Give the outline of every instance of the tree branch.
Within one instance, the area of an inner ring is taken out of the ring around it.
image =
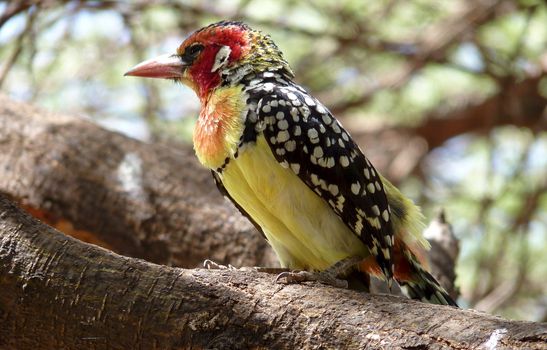
[[[382,347],[397,348],[468,349],[500,347],[539,349],[547,342],[547,327],[543,324],[507,320],[471,311],[427,304],[387,295],[373,295],[317,285],[276,285],[272,276],[256,272],[228,270],[212,271],[171,268],[117,255],[108,251],[73,239],[41,223],[15,207],[5,197],[0,197],[0,347],[7,349],[33,348],[38,349],[62,348],[66,349],[191,348],[216,348],[220,349],[250,347],[289,349],[317,347],[375,349]]]
[[[208,171],[198,165],[192,150],[188,147],[176,148],[139,142],[105,130],[84,120],[43,112],[0,95],[0,190],[50,224],[67,233],[123,254],[163,264],[190,267],[195,267],[207,258],[220,262],[243,266],[255,265],[274,266],[277,260],[266,242],[249,222],[239,214],[235,208],[218,193]]]

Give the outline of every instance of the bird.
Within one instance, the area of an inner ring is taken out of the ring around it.
[[[347,131],[326,107],[295,81],[295,74],[271,37],[241,22],[224,20],[204,27],[190,34],[174,52],[139,63],[127,72],[126,76],[169,79],[191,88],[199,98],[201,107],[193,134],[193,144],[196,155],[201,164],[210,170],[218,188],[257,228],[264,235],[276,254],[281,266],[290,271],[279,276],[290,282],[306,280],[335,281],[352,269],[366,278],[373,276],[389,282],[396,281],[409,298],[437,304],[457,306],[455,302],[428,271],[426,254],[429,244],[422,235],[423,217],[419,208],[377,171]]]

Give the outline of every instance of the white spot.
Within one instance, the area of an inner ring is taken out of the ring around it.
[[[275,108],[276,107],[278,107],[278,101],[276,100],[272,100],[270,103],[271,106]],[[270,84],[272,83],[267,83]]]
[[[270,143],[272,144],[276,144],[277,142],[276,138],[272,136],[270,139]]]
[[[360,183],[356,182],[357,183],[352,183],[351,186],[351,190],[353,194],[358,195],[360,191],[361,187]]]
[[[274,73],[272,72],[265,72],[263,75],[263,77],[268,78],[274,77]]]
[[[377,181],[375,181],[375,186],[378,191],[381,191],[381,186],[379,182]]]
[[[288,123],[286,119],[283,119],[278,121],[277,125],[279,129],[284,130],[288,129]]]
[[[299,121],[299,117],[297,108],[293,107],[292,107],[290,111],[290,113],[294,121],[297,122]]]
[[[344,205],[343,205],[345,201],[345,197],[341,195],[337,197],[336,208],[341,212],[343,211]]]
[[[325,108],[321,105],[317,105],[316,107],[317,113],[318,111],[321,115],[322,114],[327,112]]]
[[[294,140],[290,140],[286,142],[284,146],[285,146],[285,149],[289,152],[293,152],[296,148],[296,142]]]
[[[300,106],[303,104],[299,101],[301,100],[296,99],[295,100],[291,100],[292,104],[295,106]]]
[[[347,133],[345,132],[343,132],[342,135],[343,140],[347,142],[348,140],[349,142],[349,138]]]
[[[266,91],[272,91],[274,87],[274,84],[272,83],[267,83],[263,85],[263,89]]]
[[[284,100],[280,100],[278,101],[280,106],[284,106],[288,103]]]
[[[287,97],[292,100],[296,100],[297,98],[297,97],[294,93],[290,92],[287,94]]]
[[[329,192],[334,196],[337,196],[339,192],[339,190],[338,186],[334,184],[330,184],[328,187]]]
[[[279,163],[281,164],[280,165],[284,168],[289,168],[289,165],[287,161],[283,161]]]
[[[285,117],[284,113],[280,111],[281,112],[277,112],[276,117],[279,120],[281,120],[285,118]]]
[[[355,231],[360,234],[363,228],[362,217],[358,216],[357,220],[355,224]]]
[[[313,155],[317,158],[319,158],[323,157],[324,153],[323,152],[323,148],[322,150],[321,146],[316,146],[314,149]]]
[[[320,183],[319,179],[317,175],[312,173],[311,176],[311,180],[313,185],[318,186],[320,185]]]
[[[293,172],[298,175],[299,173],[300,168],[300,164],[296,163],[291,163],[290,166]]]
[[[333,129],[335,133],[340,133],[341,131],[341,129],[338,123],[333,123],[332,125],[332,129]]]
[[[350,163],[349,164],[349,160],[347,156],[340,156],[339,160],[341,165],[343,166],[341,167],[348,167]]]
[[[287,130],[283,130],[283,131],[278,132],[277,137],[277,141],[281,143],[282,142],[288,141],[290,137],[289,132]]]
[[[268,125],[272,125],[274,124],[276,119],[275,118],[274,116],[268,116],[264,118],[264,122]]]
[[[325,133],[326,131],[326,129],[324,125],[320,124],[319,127],[321,133]]]
[[[259,79],[254,79],[250,81],[249,86],[254,86],[261,82],[263,80]]]
[[[370,165],[371,167],[371,173],[373,177],[376,177],[376,173],[374,169],[373,167],[372,169],[372,165]]]
[[[265,131],[265,126],[264,122],[260,121],[255,124],[255,131],[259,133],[263,131],[264,129]]]
[[[265,113],[267,113],[271,112],[271,108],[269,104],[267,104],[262,107],[262,111]]]
[[[299,108],[299,110],[305,120],[307,119],[307,118],[310,114],[309,108],[306,106],[302,106],[304,107]]]
[[[375,193],[375,188],[373,183],[369,183],[367,186],[368,191],[373,194]]]
[[[328,190],[328,188],[327,184],[325,180],[320,180],[320,184],[322,189],[326,191]]]
[[[129,153],[124,156],[117,169],[117,179],[122,186],[123,190],[132,198],[143,198],[145,195],[142,186],[142,161],[140,157],[135,153]]]
[[[322,117],[323,122],[328,125],[332,122],[332,118],[327,114],[323,114]]]
[[[370,180],[370,172],[368,168],[365,168],[364,170],[364,174],[367,180]]]
[[[390,253],[388,248],[382,248],[382,252],[385,258],[388,259],[390,258]]]
[[[384,210],[382,213],[382,218],[383,216],[384,221],[388,222],[389,220],[389,214],[388,210]]]
[[[338,144],[339,142],[340,147],[345,148],[345,145],[342,139],[338,139]]]
[[[281,148],[277,148],[276,151],[277,154],[281,156],[282,156],[286,153],[285,150],[286,149]]]
[[[216,71],[222,67],[227,63],[231,52],[231,48],[228,46],[222,46],[218,51],[215,57],[215,60],[213,65],[211,69],[211,73]]]
[[[318,137],[318,133],[316,129],[314,128],[310,128],[307,132],[308,137],[311,139],[319,138]]]
[[[317,162],[317,158],[312,155],[311,154],[310,159],[311,163],[315,165],[317,165],[318,161]],[[320,162],[320,166],[321,164],[321,160],[322,162],[323,158],[320,158],[319,160]]]
[[[331,168],[334,167],[335,163],[334,159],[333,157],[329,157],[327,160],[327,165],[326,163],[327,168]]]
[[[507,333],[507,329],[503,328],[499,329],[497,329],[492,333],[487,341],[482,344],[482,348],[489,350],[493,350],[497,349],[498,343],[505,335]]]
[[[296,125],[294,129],[294,135],[296,136],[300,136],[301,134],[301,129],[299,125]]]
[[[308,96],[305,97],[305,103],[308,105],[313,106],[315,105],[315,101],[314,103],[313,99]]]
[[[373,213],[377,216],[381,215],[380,214],[380,211],[378,206],[377,205],[373,205],[371,209],[372,209]]]

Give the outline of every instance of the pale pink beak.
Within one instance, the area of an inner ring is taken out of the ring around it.
[[[154,58],[144,61],[135,66],[124,74],[124,76],[131,76],[155,78],[162,78],[166,79],[175,78],[182,78],[184,71],[188,64],[182,60],[180,56],[168,54]]]

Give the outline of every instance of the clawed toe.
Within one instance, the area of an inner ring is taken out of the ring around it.
[[[232,270],[236,269],[235,267],[229,264],[230,265],[222,265],[215,262],[209,259],[205,259],[207,260],[204,260],[203,265],[206,269],[219,270]]]
[[[283,272],[278,275],[275,280],[276,283],[283,283],[287,284],[298,283],[313,281],[319,282],[324,284],[340,288],[347,288],[349,283],[345,280],[339,279],[334,276],[328,272],[325,271],[321,272],[297,271],[289,271],[287,272]]]

